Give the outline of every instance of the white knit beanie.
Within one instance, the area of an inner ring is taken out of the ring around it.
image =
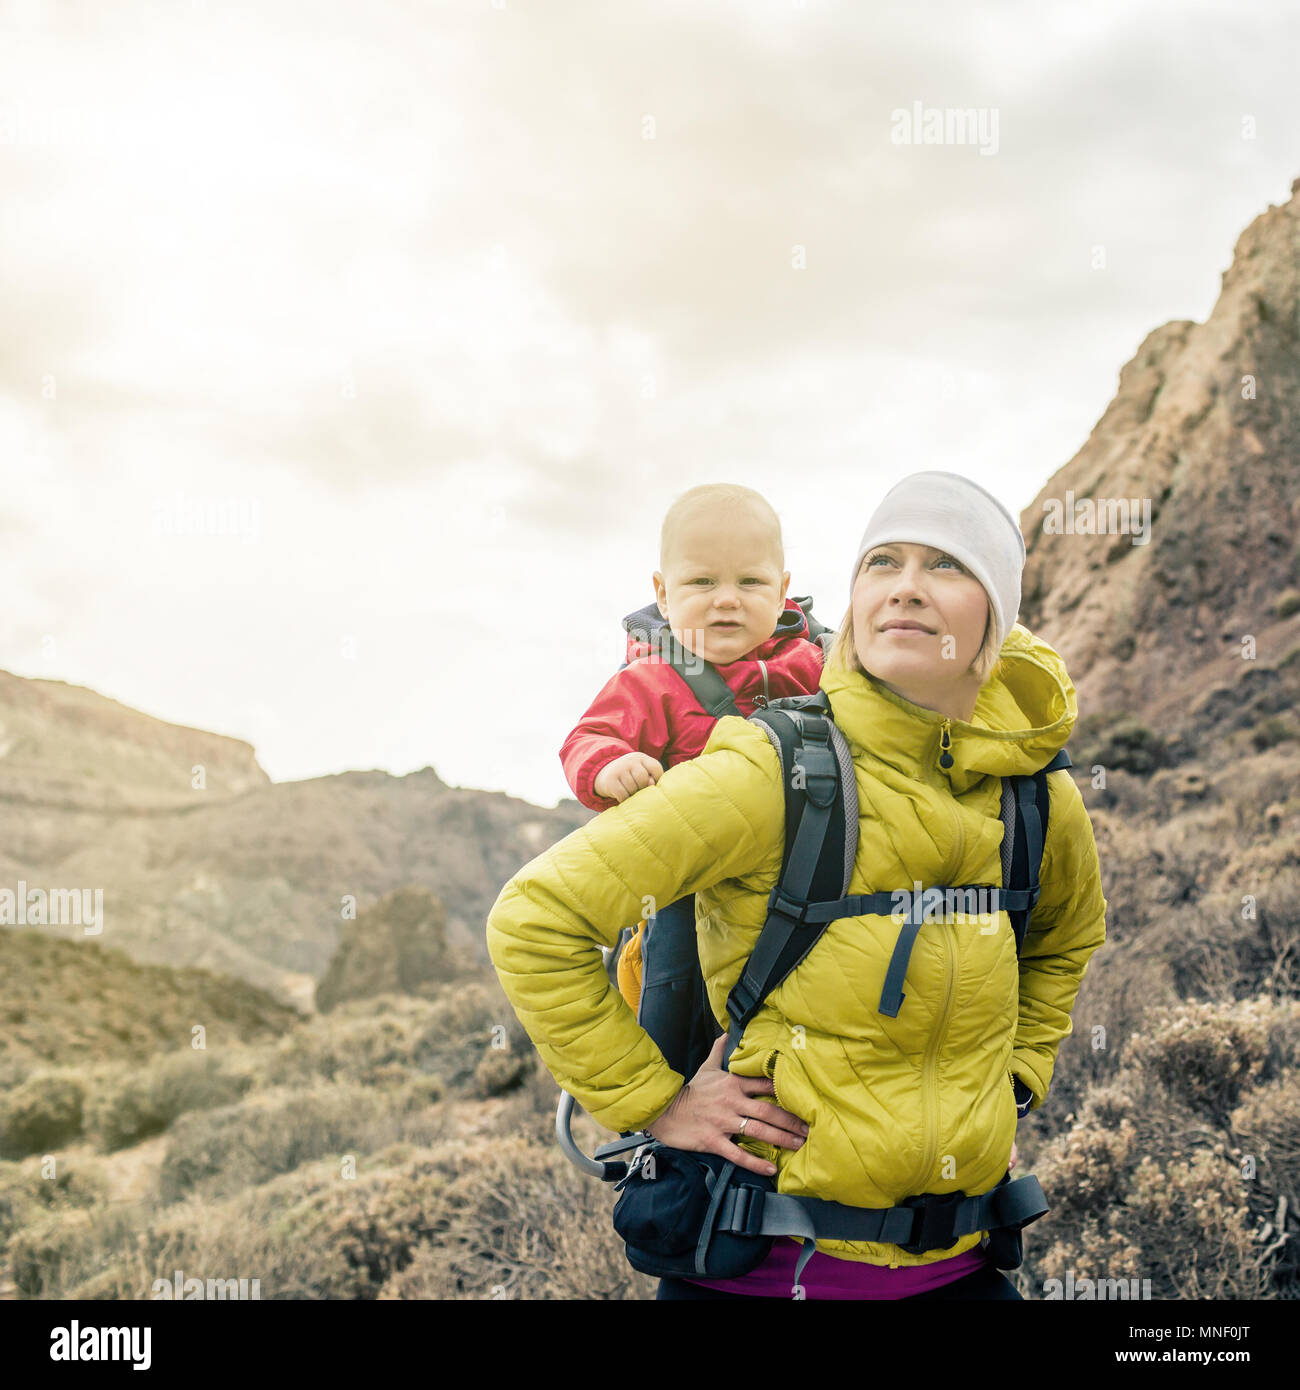
[[[1018,616],[1021,596],[1021,578],[1027,552],[1017,520],[992,494],[969,478],[947,471],[929,470],[910,474],[889,491],[874,512],[863,535],[852,571],[851,590],[864,556],[876,544],[908,542],[942,550],[963,564],[981,584],[988,595],[998,650]]]

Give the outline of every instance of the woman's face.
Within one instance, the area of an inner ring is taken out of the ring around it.
[[[989,616],[988,598],[982,585],[966,568],[946,553],[924,545],[900,542],[874,546],[864,557],[852,591],[853,628],[859,660],[867,671],[904,697],[923,707],[940,708],[974,680],[969,670],[982,645]],[[892,626],[901,623],[914,624],[911,629]]]

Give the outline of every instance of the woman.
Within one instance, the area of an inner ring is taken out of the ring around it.
[[[694,892],[700,962],[714,1016],[725,1026],[725,1002],[755,944],[780,872],[785,835],[779,758],[761,729],[733,716],[719,720],[704,751],[528,863],[503,890],[487,921],[488,949],[507,996],[554,1078],[600,1123],[617,1132],[645,1129],[668,1146],[719,1154],[752,1171],[775,1175],[777,1190],[871,1208],[895,1206],[914,1193],[989,1192],[1009,1170],[1018,1114],[1042,1105],[1088,959],[1105,938],[1105,909],[1093,833],[1080,793],[1067,771],[1049,775],[1051,810],[1040,875],[1041,893],[1018,961],[1010,922],[926,921],[910,952],[903,1005],[892,1018],[877,1007],[899,926],[880,914],[838,920],[769,996],[722,1071],[722,1040],[690,1083],[672,1068],[607,977],[599,946],[614,944],[623,924]],[[1077,697],[1059,655],[1017,623],[1025,548],[1016,520],[984,488],[957,474],[930,471],[911,475],[889,492],[867,525],[852,571],[851,600],[820,681],[853,754],[861,817],[850,894],[1001,881],[1000,777],[1040,770],[1065,743],[1077,718]],[[821,1240],[801,1279],[806,1298],[1018,1298],[1013,1285],[984,1258],[978,1231],[943,1249],[912,1253],[888,1243]],[[739,1280],[661,1280],[659,1298],[789,1297],[798,1244],[778,1238],[765,1262]]]

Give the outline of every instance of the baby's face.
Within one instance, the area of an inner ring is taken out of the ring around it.
[[[759,523],[705,515],[683,526],[676,537],[664,570],[653,575],[659,607],[677,640],[697,656],[719,665],[741,659],[771,636],[785,604],[790,574],[782,570],[768,530]]]

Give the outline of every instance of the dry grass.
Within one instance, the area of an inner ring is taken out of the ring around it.
[[[1294,1214],[1300,1124],[1300,1005],[1254,1000],[1219,1006],[1184,1004],[1158,1012],[1145,1032],[1131,1039],[1124,1062],[1109,1085],[1092,1087],[1071,1127],[1041,1148],[1034,1166],[1053,1210],[1029,1231],[1023,1281],[1032,1290],[1048,1278],[1128,1278],[1150,1279],[1153,1297],[1166,1299],[1294,1297],[1300,1230],[1294,1221],[1268,1226],[1281,1201]]]
[[[121,1018],[132,984],[75,976],[85,1032],[74,1047],[28,1041],[0,1070],[0,1142],[25,1159],[0,1166],[0,1284],[25,1297],[145,1298],[178,1268],[195,1277],[259,1279],[261,1298],[623,1299],[653,1297],[654,1281],[631,1271],[610,1222],[613,1191],[569,1167],[553,1143],[556,1091],[492,976],[454,982],[424,998],[395,993],[342,1004],[328,1015],[298,1020],[237,1009],[206,1054],[193,1054],[169,1034],[196,1004],[192,993],[152,1032]],[[1300,1297],[1300,872],[1295,867],[1300,814],[1285,743],[1224,773],[1183,763],[1150,776],[1116,770],[1106,793],[1083,790],[1094,816],[1108,907],[1108,942],[1089,964],[1046,1103],[1020,1126],[1021,1171],[1038,1174],[1053,1210],[1027,1232],[1021,1291],[1040,1298],[1046,1277],[1149,1278],[1155,1298]],[[47,946],[10,992],[57,988]],[[588,1150],[608,1136],[580,1113],[574,1131]],[[78,970],[94,958],[77,945]]]

